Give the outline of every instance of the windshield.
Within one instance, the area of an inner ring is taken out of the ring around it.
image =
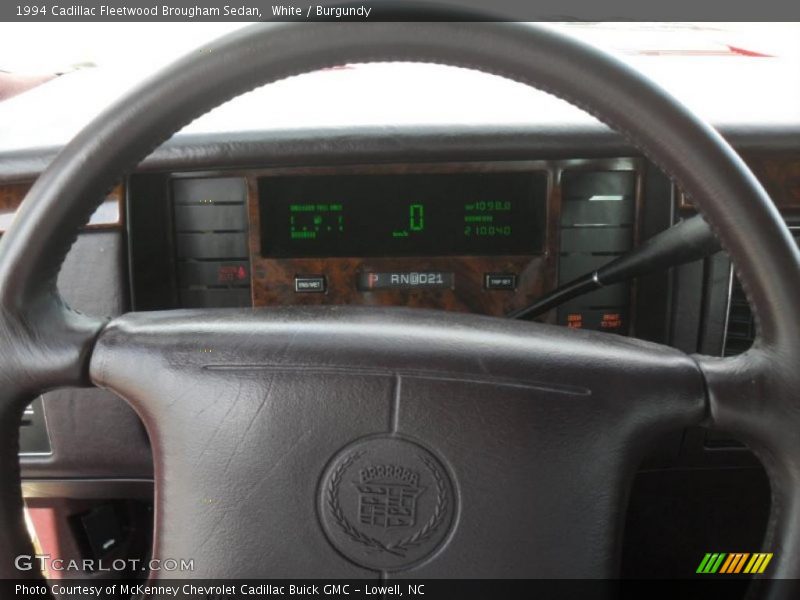
[[[60,145],[120,95],[166,64],[222,35],[242,27],[247,23],[89,23],[0,23],[0,150],[11,148]],[[520,85],[486,75],[439,66],[397,64],[351,65],[285,81],[239,98],[193,123],[186,131],[199,132],[357,125],[520,123],[535,121],[579,121],[590,118],[569,106]],[[696,112],[716,124],[752,122],[781,124],[800,120],[800,23],[548,23],[548,25],[611,52],[660,83]],[[326,111],[320,101],[323,88]]]
[[[77,68],[91,67],[150,72],[214,38],[249,24],[245,23],[195,23],[178,22],[174,23],[91,23],[0,23],[0,70],[20,74],[62,73]],[[800,23],[620,23],[554,23],[550,25],[625,57],[683,56],[695,58],[737,56],[785,58],[800,56]]]

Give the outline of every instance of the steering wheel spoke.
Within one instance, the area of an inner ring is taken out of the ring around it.
[[[772,497],[772,511],[762,548],[779,556],[797,556],[800,552],[800,540],[795,534],[800,528],[800,434],[797,429],[800,418],[800,372],[792,354],[777,352],[773,349],[758,344],[745,354],[724,359],[709,357],[697,357],[707,383],[709,402],[709,426],[733,435],[747,444],[763,464],[770,478]],[[764,586],[761,596],[779,598],[796,596],[800,567],[799,561],[785,560],[774,566],[771,576],[777,580],[791,580],[775,586]]]

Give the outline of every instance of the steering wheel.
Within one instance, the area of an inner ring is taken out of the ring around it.
[[[112,390],[130,403],[144,420],[153,445],[156,484],[155,557],[194,559],[193,577],[484,577],[609,578],[618,575],[621,535],[629,486],[639,463],[658,434],[700,424],[734,433],[760,457],[771,479],[772,507],[764,548],[775,556],[768,574],[775,578],[800,578],[800,314],[800,256],[777,210],[745,164],[711,127],[624,63],[560,34],[523,23],[418,23],[258,24],[224,37],[157,74],[98,116],[61,151],[30,191],[0,246],[0,480],[0,577],[15,578],[14,555],[33,552],[23,524],[17,449],[18,424],[24,407],[36,394],[61,386],[98,386]],[[298,307],[251,310],[190,310],[127,314],[110,321],[77,313],[64,304],[56,289],[56,274],[79,229],[110,185],[179,128],[213,107],[259,85],[325,67],[372,60],[433,62],[479,70],[537,87],[577,105],[625,135],[686,192],[713,227],[734,262],[757,319],[758,337],[751,351],[733,358],[690,356],[670,347],[611,335],[484,317],[400,308]],[[761,579],[762,596],[776,597],[779,588]]]

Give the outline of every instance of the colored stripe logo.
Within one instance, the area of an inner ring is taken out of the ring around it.
[[[699,574],[760,574],[764,573],[768,565],[773,557],[773,553],[706,553],[696,571]]]

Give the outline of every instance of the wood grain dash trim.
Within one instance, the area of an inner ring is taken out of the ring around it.
[[[123,184],[117,184],[108,194],[103,202],[92,215],[85,229],[89,230],[118,228],[122,226],[124,211],[124,188]],[[13,221],[15,214],[33,184],[32,182],[22,182],[20,183],[7,184],[0,186],[0,233],[5,232]]]

